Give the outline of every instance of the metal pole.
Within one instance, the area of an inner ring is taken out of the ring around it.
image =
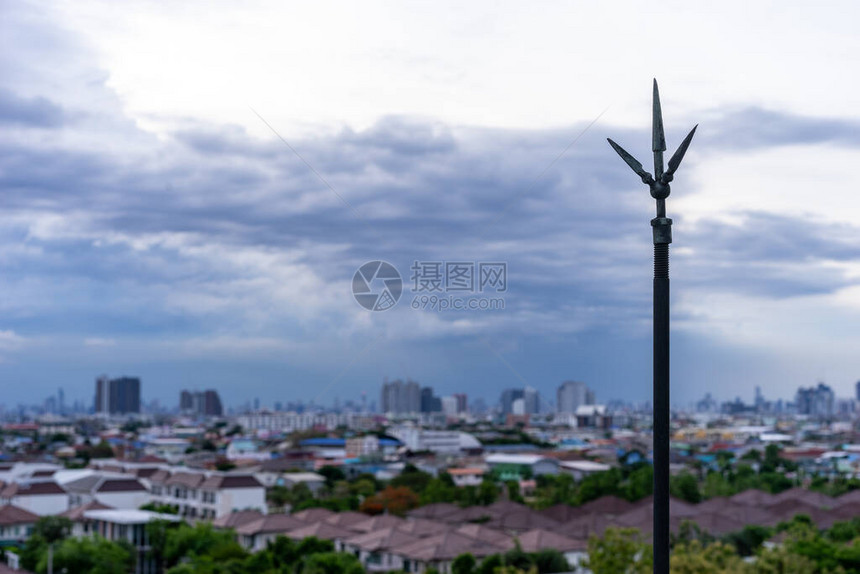
[[[661,107],[656,79],[653,84],[652,129],[652,149],[654,156],[654,176],[644,170],[642,164],[612,140],[608,140],[612,147],[649,187],[652,197],[656,200],[657,216],[651,220],[654,250],[653,308],[653,466],[654,470],[653,539],[653,574],[669,574],[670,562],[669,534],[670,530],[670,474],[669,470],[670,444],[670,291],[669,268],[669,245],[672,241],[671,219],[667,218],[665,201],[670,193],[670,185],[696,130],[697,126],[692,129],[669,161],[665,173],[663,163],[663,153],[666,149]]]
[[[658,237],[658,229],[669,231],[668,241],[671,241],[671,221],[666,218],[658,218],[652,221],[654,228],[653,328],[653,453],[654,487],[653,540],[654,574],[669,574],[669,556],[670,510],[669,506],[670,396],[670,310],[669,243],[657,242],[665,239],[665,233],[661,233],[662,237]]]

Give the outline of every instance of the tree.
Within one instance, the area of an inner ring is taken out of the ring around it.
[[[730,546],[719,542],[704,546],[697,539],[690,543],[677,545],[672,555],[670,570],[671,574],[734,574],[741,568],[743,563]]]
[[[653,555],[651,546],[643,541],[638,530],[629,528],[618,528],[610,527],[605,532],[603,538],[591,537],[588,543],[588,557],[584,565],[595,574],[648,574],[652,571]]]
[[[420,494],[425,490],[433,478],[430,474],[420,470],[411,463],[407,463],[402,472],[391,480],[391,486],[403,486],[407,487],[415,493]]]
[[[723,541],[734,546],[735,550],[739,555],[744,557],[753,555],[772,534],[773,532],[771,528],[757,525],[747,525],[742,530],[729,533],[723,537]]]
[[[518,481],[514,480],[510,480],[505,483],[507,490],[508,495],[508,499],[514,502],[523,503],[524,500],[520,492],[520,485]]]
[[[346,480],[346,476],[342,469],[330,465],[326,465],[319,469],[318,474],[322,475],[325,479],[327,488],[332,489],[336,481]]]
[[[478,504],[483,505],[489,505],[496,501],[498,494],[498,489],[496,484],[491,478],[484,478],[484,479],[478,488],[476,495]]]
[[[772,549],[765,550],[759,554],[754,562],[747,564],[741,572],[745,574],[813,574],[817,572],[815,563],[807,558],[792,552],[784,546],[779,546]]]
[[[112,448],[109,443],[102,439],[96,446],[91,449],[90,456],[92,458],[110,458],[114,457],[114,452]]]
[[[55,572],[60,572],[96,574],[125,574],[131,570],[134,564],[134,558],[133,549],[127,544],[121,544],[109,541],[99,537],[67,538],[57,545],[53,558],[53,568]],[[45,574],[48,570],[48,557],[45,553],[40,559],[35,570],[37,574]]]
[[[680,499],[695,504],[701,502],[702,496],[696,478],[691,474],[687,472],[683,472],[678,475],[671,477],[670,484],[671,494]]]
[[[386,512],[400,516],[404,515],[408,511],[418,506],[419,502],[418,496],[410,489],[404,486],[397,487],[393,486],[389,486],[380,492],[364,500],[360,506],[360,510],[369,514],[380,514]]]
[[[470,553],[466,553],[458,556],[451,564],[451,570],[452,574],[474,574],[476,563],[474,556]]]
[[[300,570],[300,574],[364,574],[364,570],[357,557],[351,554],[343,553],[328,552],[309,555],[305,560]]]
[[[177,527],[167,530],[165,539],[163,556],[167,567],[175,565],[182,559],[190,558],[193,563],[195,557],[209,557],[216,562],[221,562],[235,558],[245,558],[248,554],[234,539],[230,532],[215,530],[210,523],[201,522],[192,527],[183,523]]]
[[[57,543],[68,537],[71,532],[72,526],[71,520],[65,517],[55,516],[43,516],[34,524],[33,534],[40,536],[49,544]]]
[[[553,549],[544,549],[534,554],[534,563],[537,569],[540,574],[548,574],[564,572],[568,572],[572,569],[564,556],[560,551]]]

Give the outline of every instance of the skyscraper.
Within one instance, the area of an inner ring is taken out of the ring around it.
[[[500,398],[500,402],[501,410],[503,415],[512,414],[514,401],[524,398],[524,389],[518,389],[510,388],[503,391]]]
[[[526,387],[523,392],[524,408],[524,414],[538,414],[540,410],[540,398],[537,390],[532,387]]]
[[[566,381],[561,384],[557,391],[557,412],[563,414],[571,414],[575,413],[578,407],[583,405],[594,404],[595,400],[594,393],[587,386],[584,382],[574,381]]]
[[[140,379],[136,377],[122,377],[115,379],[109,379],[105,374],[96,379],[96,387],[94,409],[96,413],[115,414],[140,413]]]
[[[187,414],[194,414],[204,416],[221,416],[223,412],[222,404],[217,391],[211,389],[204,391],[193,391],[183,390],[180,394],[180,410]]]
[[[421,412],[422,402],[422,395],[420,386],[415,381],[409,381],[404,383],[400,380],[396,380],[392,382],[384,382],[381,392],[381,406],[384,413],[402,414],[415,413]]]
[[[798,413],[808,415],[819,418],[828,418],[834,415],[835,399],[835,395],[832,389],[827,385],[823,383],[819,383],[817,387],[799,388],[796,394],[795,401]]]

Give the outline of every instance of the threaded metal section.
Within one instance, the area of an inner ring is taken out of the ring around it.
[[[669,244],[654,244],[654,278],[669,278]]]

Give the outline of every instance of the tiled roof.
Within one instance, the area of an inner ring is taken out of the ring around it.
[[[362,522],[358,522],[350,526],[350,529],[355,531],[364,533],[381,530],[381,529],[399,527],[404,521],[404,519],[391,515],[380,515],[368,518]]]
[[[77,493],[91,493],[103,478],[101,474],[94,473],[66,483],[64,487],[67,491]]]
[[[860,490],[854,490],[845,494],[844,494],[836,499],[836,503],[833,505],[837,508],[846,504],[855,503],[860,503]]]
[[[291,514],[292,516],[301,520],[309,524],[324,521],[329,518],[336,515],[336,513],[328,509],[322,508],[311,508]]]
[[[98,510],[111,509],[112,507],[103,504],[95,500],[94,500],[86,504],[70,509],[58,515],[59,516],[67,518],[73,521],[79,521],[83,519],[84,512],[91,510]]]
[[[242,510],[238,511],[235,511],[217,518],[212,521],[213,526],[220,528],[238,528],[238,527],[253,521],[260,520],[264,515],[258,510]]]
[[[0,506],[0,525],[11,525],[35,523],[39,518],[39,516],[35,514],[17,506],[9,504],[9,505]]]
[[[456,528],[456,532],[472,538],[478,541],[490,544],[497,547],[507,550],[514,548],[515,545],[512,537],[502,531],[479,524],[465,524]]]
[[[772,503],[766,506],[771,506],[786,501],[793,501],[802,502],[806,504],[820,508],[829,508],[834,506],[836,502],[833,498],[818,492],[812,491],[800,487],[796,487],[782,492],[774,496]]]
[[[619,515],[630,510],[636,506],[635,504],[618,497],[610,495],[606,495],[586,503],[579,507],[580,512],[585,513],[590,513],[594,512],[613,515]]]
[[[455,504],[447,503],[433,503],[415,509],[409,512],[409,517],[431,519],[436,520],[445,519],[445,517],[461,512],[461,508]]]
[[[55,482],[51,481],[44,481],[40,482],[20,483],[11,483],[4,487],[0,495],[5,498],[10,498],[16,496],[30,496],[49,495],[66,494],[66,491]]]
[[[580,551],[587,548],[587,542],[583,539],[575,539],[544,529],[532,529],[517,536],[516,539],[524,551],[529,552],[536,552],[546,549],[554,549],[561,552]]]
[[[455,531],[448,531],[432,536],[423,538],[410,542],[395,544],[388,548],[390,552],[409,559],[427,562],[447,560],[451,560],[460,555],[468,552],[477,557],[481,557],[502,552],[503,549],[486,542],[480,541]]]
[[[148,490],[139,482],[137,478],[127,479],[106,478],[97,489],[97,492],[105,493],[122,492],[139,492]]]
[[[408,519],[404,523],[397,527],[401,531],[409,533],[415,536],[425,536],[438,534],[442,532],[450,530],[451,526],[441,522],[424,519]]]
[[[169,471],[165,469],[158,469],[157,471],[151,474],[148,478],[152,483],[157,484],[164,484],[169,479],[171,475]]]
[[[574,518],[555,530],[568,537],[586,540],[592,535],[601,536],[608,527],[617,525],[614,517],[608,514],[590,513]]]
[[[401,531],[394,527],[378,529],[355,535],[345,540],[344,543],[368,551],[374,551],[383,550],[413,542],[419,538],[406,532]]]
[[[198,488],[205,479],[204,475],[200,473],[177,472],[169,477],[165,482],[166,485],[175,485],[184,486],[188,488]]]
[[[241,525],[236,527],[236,533],[244,535],[254,535],[268,533],[287,533],[288,531],[307,526],[307,524],[292,516],[284,514],[269,514],[261,518]]]
[[[337,513],[325,520],[326,523],[350,529],[351,531],[353,525],[366,521],[370,517],[367,515],[359,512],[349,511]]]
[[[199,488],[207,490],[229,489],[236,488],[263,488],[262,484],[252,475],[214,475],[205,479],[199,486]]]
[[[773,502],[774,502],[774,495],[758,489],[749,489],[729,497],[733,502],[752,505],[755,506],[764,506]]]
[[[355,532],[348,529],[325,522],[319,522],[292,530],[286,533],[287,537],[297,540],[301,540],[308,537],[314,537],[327,540],[344,540],[355,535]]]
[[[487,522],[487,526],[493,527],[507,531],[522,532],[536,528],[551,529],[558,528],[559,523],[537,512],[530,509],[526,509],[518,511],[506,513]]]

